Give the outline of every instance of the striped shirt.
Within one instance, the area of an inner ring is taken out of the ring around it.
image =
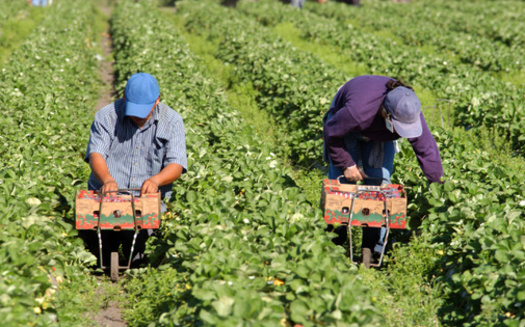
[[[159,103],[153,112],[151,117],[142,128],[135,124],[129,117],[125,116],[125,103],[122,98],[106,106],[96,113],[94,121],[91,127],[91,132],[86,154],[84,160],[89,163],[89,154],[98,153],[104,157],[110,173],[117,183],[120,189],[129,188],[141,188],[144,181],[160,172],[163,168],[172,163],[178,164],[183,167],[183,174],[187,169],[187,162],[184,126],[182,118],[178,113],[163,103]],[[103,184],[91,173],[88,183],[88,190],[100,190]],[[172,183],[159,188],[164,199],[169,200],[172,189]]]

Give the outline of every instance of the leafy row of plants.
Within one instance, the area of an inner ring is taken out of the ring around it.
[[[522,113],[522,90],[515,86],[505,83],[489,74],[473,68],[473,66],[456,62],[453,58],[445,54],[426,53],[415,47],[398,43],[390,38],[382,37],[353,25],[343,24],[336,19],[325,18],[317,14],[297,10],[276,1],[260,1],[256,2],[240,1],[237,6],[240,11],[255,16],[262,24],[273,26],[281,22],[292,22],[305,39],[322,45],[327,44],[341,49],[341,54],[355,62],[365,64],[370,74],[391,75],[433,91],[436,97],[451,100],[454,108],[454,125],[467,127],[486,126],[501,134],[508,136],[515,149],[520,149],[525,141],[523,134],[525,119]],[[351,6],[339,7],[337,3],[320,5],[313,4],[307,8],[320,11],[333,6],[341,12],[357,10]],[[440,33],[437,29],[434,33]]]
[[[42,18],[43,14],[40,8],[31,8],[26,1],[20,0],[9,1],[1,0],[0,5],[3,11],[0,11],[0,67],[3,67],[9,56],[25,39],[31,32]]]
[[[130,280],[126,282],[130,308],[125,315],[131,325],[169,326],[182,325],[212,325],[217,326],[246,325],[257,326],[299,323],[305,326],[320,324],[358,325],[378,325],[384,320],[374,307],[372,291],[362,284],[355,268],[344,258],[342,249],[337,249],[330,240],[333,235],[325,232],[320,211],[308,203],[270,147],[254,135],[253,129],[241,120],[237,112],[229,108],[218,83],[208,77],[203,64],[190,52],[184,41],[178,35],[174,23],[162,18],[149,2],[121,1],[113,12],[112,25],[118,83],[121,90],[128,76],[137,71],[148,71],[157,77],[162,91],[162,100],[180,113],[185,120],[189,165],[188,172],[175,186],[169,214],[165,216],[161,231],[151,246],[151,257],[160,267],[130,272]]]
[[[229,65],[233,65],[238,82],[251,84],[257,93],[255,97],[259,108],[270,113],[277,122],[283,122],[287,132],[283,146],[288,148],[294,163],[307,166],[315,162],[321,165],[322,139],[322,118],[338,87],[345,83],[349,77],[312,55],[295,48],[269,30],[248,17],[241,15],[237,12],[214,3],[203,2],[199,3],[179,2],[177,6],[178,14],[184,17],[186,29],[191,32],[202,35],[218,46],[216,57]]]
[[[0,163],[0,214],[0,314],[3,326],[44,326],[65,325],[79,312],[62,312],[54,305],[61,291],[72,279],[83,278],[86,270],[84,264],[91,262],[94,257],[85,250],[71,222],[75,191],[86,179],[86,166],[82,161],[82,152],[87,141],[92,105],[99,86],[96,71],[97,63],[93,46],[88,38],[94,34],[91,25],[94,11],[89,2],[58,2],[48,10],[48,15],[12,56],[8,64],[0,72],[0,104],[4,111],[1,121],[0,144],[2,155]]]
[[[505,139],[493,140],[487,133],[476,131],[467,133],[459,131],[445,136],[437,135],[446,171],[446,182],[442,185],[433,185],[419,197],[414,195],[412,218],[423,213],[427,216],[420,229],[428,238],[431,246],[437,250],[435,270],[428,272],[435,276],[434,286],[443,290],[444,304],[440,312],[444,325],[481,326],[522,326],[525,316],[523,308],[525,304],[525,243],[523,237],[525,226],[525,192],[521,186],[524,176],[522,158],[511,158],[512,151],[507,147]]]
[[[4,25],[10,18],[19,16],[29,9],[29,6],[26,1],[22,0],[15,0],[11,1],[7,0],[0,0],[0,6],[2,7],[2,11],[0,13],[0,37],[2,34],[2,30]]]
[[[459,7],[450,3],[428,1],[415,3],[407,6],[400,5],[392,2],[371,2],[366,4],[366,11],[359,8],[346,8],[338,4],[324,6],[318,10],[328,16],[342,22],[349,22],[361,28],[379,31],[385,31],[400,38],[404,43],[414,46],[432,46],[432,50],[448,53],[461,62],[468,64],[485,71],[513,73],[522,71],[525,67],[523,60],[525,54],[522,44],[524,38],[513,33],[513,38],[493,38],[492,33],[496,30],[517,30],[520,18],[525,12],[525,7],[522,2],[514,2],[512,11],[508,9],[504,11],[500,10],[506,3],[497,2],[485,3],[481,6],[483,10],[476,10],[474,6]],[[416,21],[418,28],[413,28]],[[313,12],[318,9],[312,6]]]

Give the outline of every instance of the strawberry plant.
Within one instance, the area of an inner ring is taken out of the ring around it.
[[[66,2],[53,5],[41,22],[40,26],[31,33],[0,73],[0,102],[4,111],[0,136],[2,159],[0,163],[0,187],[3,191],[0,197],[0,246],[0,278],[2,325],[7,326],[27,325],[42,326],[57,325],[59,318],[63,323],[72,319],[79,312],[70,312],[55,304],[61,293],[59,289],[75,278],[84,279],[86,267],[94,258],[84,248],[76,233],[71,218],[75,190],[86,177],[86,168],[81,157],[82,142],[86,141],[92,103],[88,99],[96,97],[98,86],[94,48],[88,38],[92,35],[91,24],[93,8],[88,2]]]
[[[185,119],[190,166],[188,174],[177,184],[170,208],[173,212],[165,220],[162,232],[152,245],[152,256],[160,266],[157,271],[130,272],[136,281],[131,281],[128,290],[137,301],[132,302],[133,311],[127,313],[128,320],[136,324],[154,321],[154,325],[200,324],[225,326],[242,323],[257,325],[297,322],[307,326],[319,323],[354,322],[365,325],[380,323],[382,319],[371,304],[370,295],[353,274],[357,271],[345,260],[341,260],[341,250],[335,250],[329,235],[323,231],[320,213],[308,203],[288,175],[287,171],[268,146],[261,142],[228,106],[217,83],[207,77],[202,65],[189,51],[183,40],[177,37],[175,27],[165,20],[161,20],[149,4],[121,2],[112,22],[120,84],[124,84],[126,77],[138,70],[146,70],[157,76],[162,89],[169,90],[163,93],[164,100],[178,110]],[[150,314],[146,317],[139,315],[142,309]],[[154,283],[158,277],[167,284]]]

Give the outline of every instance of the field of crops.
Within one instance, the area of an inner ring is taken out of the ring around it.
[[[161,6],[162,1],[56,0],[50,7],[31,8],[25,0],[0,0],[0,104],[4,111],[0,133],[0,313],[1,326],[99,326],[94,316],[111,302],[119,302],[121,318],[132,326],[525,326],[525,132],[525,1],[479,1],[414,0],[407,5],[386,1],[362,0],[359,8],[332,1],[321,4],[310,0],[301,11],[277,0],[240,1],[232,8],[215,1],[175,1],[175,5]],[[148,241],[149,266],[124,272],[118,283],[112,284],[96,269],[96,258],[87,251],[74,228],[75,191],[86,188],[90,168],[83,160],[95,107],[106,86],[99,75],[103,35],[111,34],[116,94],[121,94],[130,75],[140,71],[151,73],[159,82],[163,102],[179,112],[185,123],[189,170],[176,184],[159,232]],[[445,176],[443,184],[428,184],[408,142],[402,141],[395,161],[393,182],[406,185],[410,230],[393,232],[393,243],[381,268],[369,269],[349,263],[344,247],[333,245],[319,206],[321,183],[327,168],[322,160],[322,118],[339,86],[359,74],[389,75],[413,85],[423,104],[425,115],[441,152]]]

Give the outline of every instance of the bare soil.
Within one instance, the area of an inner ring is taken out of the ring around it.
[[[98,111],[99,110],[106,105],[109,104],[115,100],[116,94],[114,87],[114,83],[115,79],[114,77],[113,62],[110,58],[111,58],[112,46],[111,36],[109,30],[103,32],[101,46],[104,52],[104,56],[99,64],[99,72],[102,80],[105,86],[100,96],[97,104],[95,109]],[[101,9],[106,15],[109,18],[111,14],[111,9],[108,7],[102,7]]]

